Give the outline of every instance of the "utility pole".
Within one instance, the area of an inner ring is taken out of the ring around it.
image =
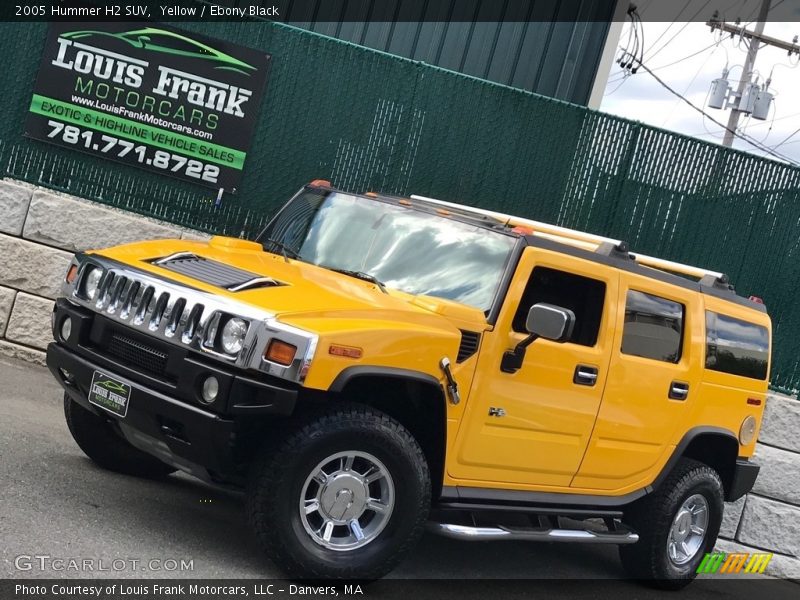
[[[768,16],[771,0],[762,0],[754,31],[750,38],[749,48],[742,72],[737,91],[737,97],[741,98],[747,84],[750,83],[752,74],[762,35]],[[731,147],[733,142],[735,132],[736,132],[741,112],[735,106],[731,111],[724,136],[722,146]]]

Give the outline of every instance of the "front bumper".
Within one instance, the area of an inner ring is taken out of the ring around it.
[[[270,380],[258,379],[231,367],[214,364],[190,351],[165,347],[87,310],[60,298],[55,305],[53,323],[58,341],[50,344],[47,351],[47,365],[69,396],[83,407],[114,422],[124,437],[133,445],[180,469],[206,480],[233,481],[246,457],[242,457],[243,442],[260,420],[291,414],[294,409],[299,390]],[[130,385],[132,390],[124,419],[88,402],[88,393],[94,370],[100,370]],[[205,379],[213,375],[219,382],[219,396],[213,404],[206,406],[200,402],[200,390]],[[150,353],[162,351],[166,357],[158,368],[140,357],[125,352],[141,350],[146,345]],[[68,339],[58,339],[60,326],[65,318],[72,319],[72,331]],[[131,344],[123,353],[108,341],[113,338],[127,340]],[[113,353],[106,352],[106,348],[114,348]]]

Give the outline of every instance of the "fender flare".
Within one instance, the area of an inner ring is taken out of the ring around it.
[[[732,441],[738,449],[739,445],[739,441],[736,435],[731,431],[722,427],[712,426],[698,426],[687,431],[676,446],[672,453],[659,474],[645,489],[648,494],[654,491],[660,487],[685,453],[690,444],[701,435],[709,435],[718,436]]]
[[[432,375],[418,371],[399,368],[364,365],[359,365],[346,368],[338,374],[330,386],[328,391],[334,393],[339,393],[346,387],[348,383],[354,379],[365,376],[377,376],[396,379],[409,380],[428,385],[433,385],[441,390],[444,398],[444,390],[440,381]]]

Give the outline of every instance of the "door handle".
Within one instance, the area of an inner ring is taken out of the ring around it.
[[[670,385],[668,396],[671,399],[683,401],[688,397],[689,389],[689,384],[684,382],[677,381],[673,381]]]
[[[576,384],[590,386],[594,386],[598,377],[598,369],[595,367],[578,364],[574,373],[573,382]]]

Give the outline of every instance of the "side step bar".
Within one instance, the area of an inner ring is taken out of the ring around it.
[[[512,528],[500,526],[494,527],[477,527],[452,524],[429,522],[427,527],[431,532],[454,539],[475,541],[496,540],[516,540],[562,542],[618,544],[633,544],[639,540],[639,534],[625,530],[614,532],[597,532],[586,530],[556,529],[532,529]]]

